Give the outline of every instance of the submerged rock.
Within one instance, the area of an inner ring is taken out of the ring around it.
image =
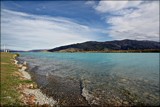
[[[123,104],[128,105],[129,103],[130,102],[124,101],[123,100]]]

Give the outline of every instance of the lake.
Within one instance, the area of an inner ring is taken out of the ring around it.
[[[41,90],[49,96],[53,97],[56,100],[62,105],[99,105],[104,106],[109,105],[107,106],[120,105],[159,105],[159,53],[60,53],[38,52],[21,52],[19,58],[18,58],[21,62],[26,61],[28,64],[29,68],[28,72],[32,75],[32,79],[36,81]]]

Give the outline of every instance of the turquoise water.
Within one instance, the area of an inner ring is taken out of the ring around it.
[[[100,105],[135,105],[139,104],[144,105],[159,105],[159,53],[61,53],[29,52],[25,52],[21,53],[21,57],[18,58],[22,61],[27,61],[30,68],[30,72],[35,76],[33,76],[39,85],[39,86],[43,86],[43,90],[48,90],[48,95],[49,95],[56,99],[60,99],[64,100],[66,105],[68,104],[74,105],[72,99],[68,100],[71,96],[75,98],[78,96],[78,98],[83,97],[85,98],[88,104],[93,105],[91,104]],[[81,103],[80,101],[77,101],[77,105]],[[72,94],[73,93],[74,90],[76,94]]]

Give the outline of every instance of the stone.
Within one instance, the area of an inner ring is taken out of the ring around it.
[[[11,97],[9,96],[5,97],[8,99],[11,99]]]
[[[99,103],[95,100],[94,100],[90,103],[93,104],[98,105]]]
[[[19,99],[24,99],[22,98],[24,97],[22,93],[19,97]]]
[[[121,98],[120,100],[121,104],[123,101]]]
[[[155,95],[151,94],[149,96],[155,99],[157,97]]]
[[[23,65],[25,65],[26,67],[27,64],[25,60],[23,63]]]
[[[18,67],[20,68],[24,65],[21,64],[19,64]]]
[[[15,59],[14,62],[17,66],[18,62],[17,59],[16,61]]]
[[[121,106],[121,102],[117,101],[116,102],[116,106]]]
[[[34,84],[33,87],[35,89],[38,87],[37,84]]]
[[[144,92],[143,95],[148,96],[150,94],[148,92]]]
[[[123,104],[128,105],[129,103],[130,102],[124,101]]]
[[[134,99],[134,103],[137,103],[139,101],[135,100]]]
[[[121,79],[122,82],[126,82],[127,80],[123,78],[124,79]]]
[[[30,84],[29,88],[32,89],[34,87],[33,84]]]

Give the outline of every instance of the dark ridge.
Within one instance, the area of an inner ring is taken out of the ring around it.
[[[160,49],[160,42],[150,41],[145,41],[147,40],[142,41],[134,40],[124,39],[126,40],[118,40],[102,42],[93,41],[89,41],[81,43],[73,44],[59,47],[48,50],[50,52],[75,52],[92,51],[102,51],[106,52],[115,50],[117,51],[121,50],[123,51],[130,50],[134,51],[134,50],[151,51],[156,51],[157,53],[157,49],[159,53]]]
[[[81,92],[80,93],[82,94],[83,87],[82,80],[79,80],[80,88]]]

